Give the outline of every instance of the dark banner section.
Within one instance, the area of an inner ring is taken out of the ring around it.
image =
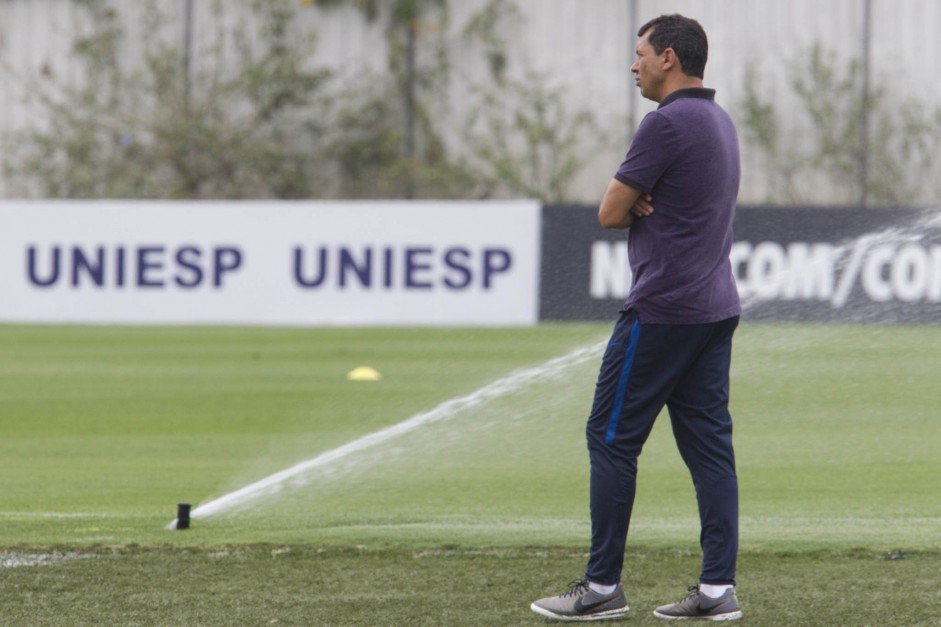
[[[607,231],[600,227],[597,218],[597,207],[573,206],[544,206],[542,220],[540,291],[540,320],[613,320],[625,298],[630,284],[630,273],[627,261],[626,231]],[[602,273],[618,274],[621,276],[606,276],[604,288],[591,293],[592,277]],[[621,260],[606,259],[597,263],[593,260],[593,250],[600,250],[612,257],[621,251]]]
[[[743,304],[743,319],[776,321],[941,323],[941,210],[786,207],[739,207],[735,223],[735,241],[730,257]],[[613,320],[629,290],[631,278],[627,258],[627,231],[606,231],[597,224],[596,207],[572,206],[548,206],[543,208],[542,235],[542,270],[540,278],[540,320]]]

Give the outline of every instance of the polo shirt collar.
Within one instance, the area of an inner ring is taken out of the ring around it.
[[[662,108],[680,98],[699,98],[714,101],[715,97],[715,89],[707,88],[682,88],[671,93],[659,103],[658,109]]]

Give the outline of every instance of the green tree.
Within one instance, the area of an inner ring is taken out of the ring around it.
[[[820,202],[809,182],[816,173],[823,173],[841,193],[839,203],[852,203],[861,196],[860,181],[865,178],[865,194],[871,203],[890,205],[917,204],[919,199],[933,198],[937,190],[937,167],[934,156],[941,147],[941,107],[933,110],[916,100],[888,100],[885,90],[877,89],[863,99],[861,69],[858,61],[850,60],[842,68],[832,59],[836,57],[815,44],[794,64],[789,84],[800,104],[794,111],[797,123],[804,122],[810,131],[805,137],[795,133],[782,122],[782,113],[774,102],[761,96],[762,88],[753,67],[747,71],[742,104],[744,139],[764,157],[766,170],[772,178],[770,202]],[[860,170],[864,160],[869,161],[864,178]],[[867,119],[868,130],[860,122]]]
[[[331,144],[331,153],[339,160],[345,196],[398,195],[409,197],[525,197],[554,201],[569,200],[572,182],[601,138],[594,116],[585,109],[571,113],[565,105],[564,89],[550,87],[546,77],[529,71],[521,80],[507,78],[512,63],[507,50],[509,31],[518,26],[522,15],[513,0],[490,0],[449,37],[449,9],[446,0],[318,0],[311,5],[329,8],[348,6],[359,8],[367,21],[381,21],[387,38],[389,81],[371,75],[343,98],[336,128],[341,135]],[[453,119],[445,95],[454,77],[450,54],[456,47],[465,55],[480,55],[489,70],[489,83],[468,86],[470,108],[465,117]],[[458,130],[459,149],[449,148],[440,130],[443,123]]]
[[[87,198],[299,198],[321,195],[328,177],[320,157],[325,146],[324,116],[315,113],[330,106],[324,91],[330,72],[306,67],[315,43],[309,36],[292,31],[292,2],[254,0],[250,24],[256,28],[255,44],[236,42],[238,64],[229,69],[224,45],[226,33],[218,32],[209,52],[189,81],[181,50],[166,33],[168,21],[150,1],[140,64],[130,64],[120,58],[120,45],[125,35],[117,7],[104,1],[87,0],[80,5],[87,11],[94,30],[76,38],[73,53],[84,80],[72,87],[49,72],[40,77],[25,79],[36,103],[45,113],[44,124],[18,133],[11,139],[12,153],[4,162],[4,172],[14,194],[29,196]],[[224,11],[224,2],[215,2],[216,11]]]
[[[3,170],[10,194],[28,197],[125,198],[404,198],[531,197],[552,200],[568,199],[570,184],[597,143],[596,125],[590,112],[566,110],[563,88],[550,88],[545,78],[529,71],[522,80],[510,80],[507,41],[521,14],[513,0],[491,0],[469,18],[463,29],[449,29],[448,0],[322,0],[305,4],[328,11],[347,3],[368,22],[381,21],[386,38],[386,70],[342,77],[313,63],[316,42],[299,18],[297,0],[253,0],[236,26],[224,11],[238,11],[221,0],[212,0],[217,17],[195,65],[173,31],[177,23],[161,12],[157,0],[144,0],[147,10],[139,58],[121,58],[126,42],[121,5],[111,0],[77,0],[88,14],[90,29],[76,36],[71,60],[80,80],[71,83],[51,70],[39,76],[21,78],[42,116],[40,123],[8,137]],[[455,115],[449,101],[454,74],[451,58],[457,48],[467,58],[482,59],[490,71],[490,83],[468,86],[470,113]]]
[[[516,4],[508,0],[492,0],[468,21],[463,32],[466,47],[480,46],[487,61],[491,82],[471,88],[471,107],[462,135],[466,149],[461,170],[471,174],[479,196],[537,198],[550,202],[573,201],[571,188],[575,178],[585,166],[586,157],[606,142],[594,114],[588,109],[570,110],[566,103],[566,90],[560,86],[553,86],[548,75],[525,69],[521,78],[510,78],[511,63],[507,51],[507,41],[518,29],[522,16]]]
[[[329,9],[347,5],[358,8],[368,22],[381,21],[385,34],[388,73],[386,77],[370,75],[343,95],[337,128],[342,134],[330,144],[339,161],[343,195],[348,197],[397,196],[406,198],[425,197],[448,197],[461,194],[466,188],[462,183],[464,177],[452,167],[445,145],[436,126],[431,103],[445,91],[450,74],[449,52],[445,36],[449,18],[448,0],[318,0],[313,6]]]
[[[472,173],[481,195],[538,198],[550,202],[572,201],[571,185],[584,166],[586,156],[605,141],[593,113],[583,109],[572,113],[566,108],[563,88],[551,88],[548,77],[535,73],[530,73],[521,80],[507,80],[493,88],[480,90],[464,134],[468,149],[466,170]]]

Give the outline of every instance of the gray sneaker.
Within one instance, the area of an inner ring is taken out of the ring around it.
[[[668,620],[697,620],[728,621],[742,618],[742,614],[733,588],[728,590],[724,595],[718,598],[713,598],[700,593],[698,586],[689,587],[689,593],[685,599],[675,603],[658,607],[653,613],[655,617]]]
[[[629,609],[622,585],[619,583],[612,593],[604,595],[591,590],[586,580],[577,580],[568,584],[571,588],[567,591],[557,596],[544,598],[531,603],[531,610],[543,616],[560,621],[592,621],[616,619],[624,616],[628,613]]]

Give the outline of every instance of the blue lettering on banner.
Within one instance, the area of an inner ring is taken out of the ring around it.
[[[26,251],[26,273],[28,282],[34,286],[47,289],[62,286],[74,288],[89,286],[96,288],[124,288],[128,286],[143,289],[166,289],[170,284],[185,289],[193,289],[207,284],[208,276],[212,277],[211,287],[222,288],[226,276],[241,267],[243,258],[241,250],[230,246],[217,246],[207,250],[195,245],[186,245],[172,250],[160,245],[129,247],[119,245],[112,248],[103,246],[85,247],[78,245],[67,246],[57,245],[44,249],[36,245],[29,245]]]
[[[30,283],[39,287],[48,287],[54,285],[58,280],[60,269],[60,262],[61,252],[58,246],[52,250],[51,266],[48,278],[38,276],[37,271],[37,265],[38,267],[36,248],[35,246],[30,246],[27,252],[27,272]]]
[[[361,261],[356,260],[350,251],[344,249],[340,251],[340,257],[339,264],[340,268],[339,275],[339,285],[344,288],[347,283],[347,277],[350,272],[360,279],[361,284],[368,285],[370,284],[369,268],[371,267],[372,250],[365,250]]]
[[[93,285],[99,286],[103,285],[105,264],[104,261],[104,249],[98,246],[95,257],[94,262],[89,259],[80,248],[74,248],[72,256],[72,285],[78,285],[81,271],[83,270],[90,276]]]
[[[292,251],[294,282],[305,290],[332,287],[343,289],[356,286],[367,289],[380,288],[387,290],[401,289],[416,291],[426,291],[438,288],[457,291],[476,288],[491,290],[501,275],[508,273],[513,268],[513,255],[511,250],[499,247],[485,247],[474,249],[459,246],[440,248],[427,245],[370,247],[329,246],[321,245],[308,248],[297,246]]]
[[[470,285],[473,279],[473,275],[471,271],[467,266],[472,255],[471,251],[465,248],[451,248],[444,254],[444,263],[450,272],[444,279],[445,285],[452,289],[463,289]]]
[[[137,250],[137,285],[141,287],[163,287],[164,283],[159,277],[163,268],[161,259],[164,252],[164,247],[142,247]],[[148,277],[148,271],[153,269],[158,271],[158,273],[150,273]]]
[[[483,285],[485,289],[489,289],[492,277],[497,274],[507,271],[511,265],[511,257],[509,252],[504,249],[489,249],[484,251]]]
[[[201,251],[198,247],[192,246],[184,246],[179,249],[175,256],[176,262],[181,272],[174,278],[174,282],[179,286],[183,288],[194,288],[200,285],[204,276],[202,268],[199,264],[199,259],[201,255]]]
[[[222,288],[223,276],[228,273],[236,270],[242,265],[242,254],[239,249],[232,247],[218,247],[213,249],[213,286],[217,288]]]
[[[407,248],[405,252],[405,286],[409,289],[430,289],[434,286],[426,274],[421,274],[429,272],[432,268],[431,262],[427,259],[434,251],[430,248]]]

